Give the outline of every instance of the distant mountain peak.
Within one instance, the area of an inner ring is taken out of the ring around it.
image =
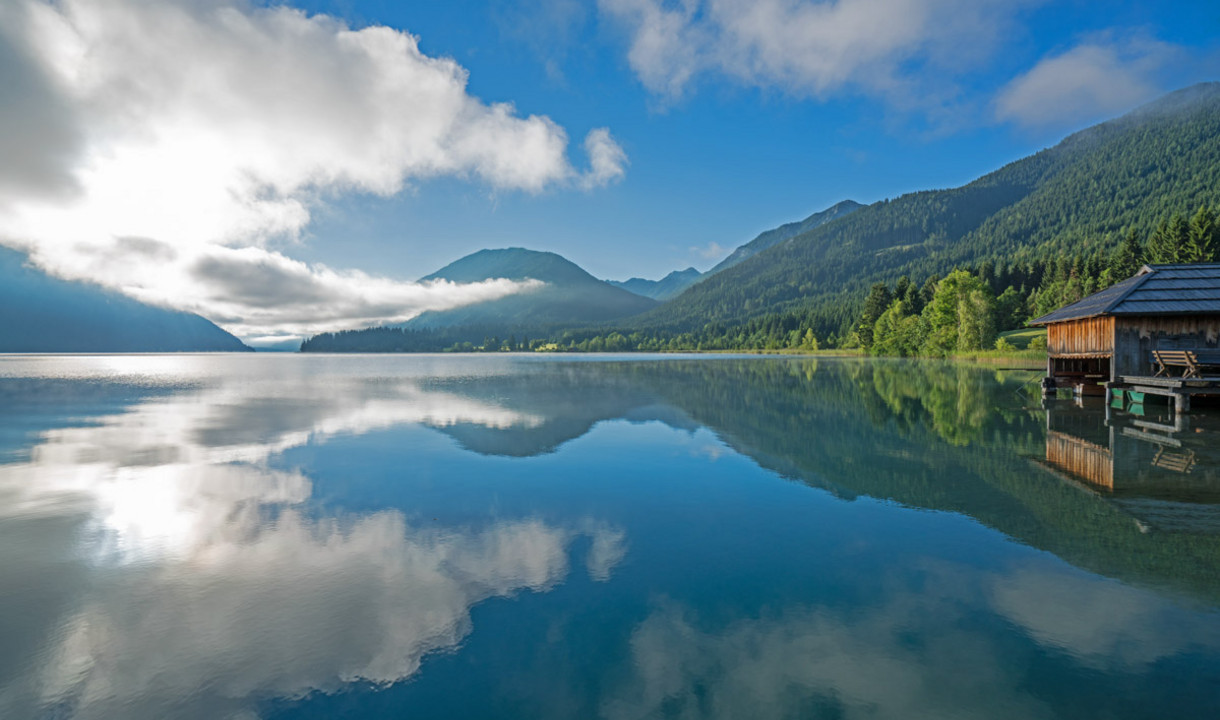
[[[535,279],[547,284],[538,290],[443,311],[427,311],[404,325],[408,328],[469,327],[498,328],[506,333],[513,329],[538,328],[562,324],[589,324],[637,314],[656,306],[655,302],[599,280],[569,260],[555,253],[512,247],[499,249],[484,249],[466,256],[425,277],[423,281],[440,279],[463,283],[479,282],[496,278],[515,280]]]
[[[624,281],[606,280],[607,283],[641,296],[661,301],[674,297],[701,278],[704,274],[693,267],[689,267],[683,270],[672,271],[663,278],[655,281],[637,277]]]
[[[1220,82],[1211,81],[1198,83],[1169,93],[1149,102],[1133,111],[1128,115],[1135,116],[1145,113],[1167,113],[1172,114],[1188,109],[1193,105],[1203,102],[1220,100]]]
[[[1155,123],[1180,119],[1192,113],[1215,113],[1220,107],[1220,82],[1203,82],[1174,91],[1146,103],[1125,114],[1080,130],[1070,134],[1058,143],[1054,148],[1089,148],[1098,143],[1105,142],[1112,136]]]
[[[484,249],[466,256],[420,279],[424,281],[441,279],[463,283],[479,282],[497,278],[516,280],[534,279],[561,286],[601,284],[601,282],[574,263],[553,252],[532,250],[517,247],[498,249]]]

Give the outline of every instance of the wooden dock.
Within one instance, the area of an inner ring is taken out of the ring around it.
[[[1139,375],[1119,375],[1117,381],[1106,384],[1108,404],[1115,389],[1131,390],[1149,395],[1165,397],[1173,404],[1176,412],[1190,412],[1192,398],[1196,396],[1220,396],[1220,376],[1193,377],[1189,378]]]

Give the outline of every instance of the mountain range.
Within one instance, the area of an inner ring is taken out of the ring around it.
[[[1122,117],[1074,133],[1052,147],[1016,161],[958,188],[915,192],[863,206],[848,199],[801,220],[765,232],[741,246],[711,270],[696,277],[693,268],[675,273],[660,282],[634,278],[615,285],[660,300],[631,315],[632,307],[620,300],[596,319],[591,312],[598,302],[590,298],[564,317],[549,311],[536,315],[550,322],[550,337],[588,337],[614,334],[669,338],[721,329],[776,322],[810,328],[820,337],[844,332],[855,322],[865,293],[874,282],[892,283],[904,274],[918,284],[961,267],[1033,268],[1027,276],[1034,277],[1063,258],[1107,251],[1129,232],[1145,237],[1174,214],[1188,216],[1201,206],[1220,207],[1220,83],[1204,83],[1171,93]],[[535,317],[525,296],[498,301],[517,310],[508,313],[471,306],[445,315],[451,329],[467,319],[505,321],[500,330],[523,330]],[[520,266],[496,266],[504,256],[477,254],[452,265],[476,270],[462,275],[465,280],[531,276]],[[604,294],[608,284],[586,277],[582,287]],[[415,327],[438,324],[423,315]],[[553,330],[566,324],[567,331],[559,336]]]
[[[698,281],[704,274],[693,267],[689,267],[684,270],[675,270],[659,280],[651,280],[635,277],[625,281],[605,280],[610,284],[638,295],[660,301],[667,300],[679,294],[692,284]]]
[[[535,341],[618,335],[664,340],[685,337],[683,348],[701,333],[716,332],[749,339],[748,327],[764,324],[810,330],[823,339],[852,327],[869,286],[907,276],[917,284],[959,268],[1001,268],[994,276],[1036,278],[1063,258],[1106,252],[1128,234],[1145,237],[1174,215],[1189,215],[1202,206],[1220,210],[1220,83],[1203,83],[1172,93],[1121,117],[1074,133],[1052,147],[1016,161],[957,188],[915,192],[865,206],[847,199],[801,220],[762,232],[704,274],[693,268],[673,272],[660,280],[602,281],[560,255],[517,248],[478,251],[423,278],[468,282],[497,278],[540,280],[545,284],[531,291],[455,309],[425,313],[400,326],[319,336],[305,349],[434,350],[526,336]],[[27,265],[20,253],[0,249],[0,352],[246,350],[240,341],[200,316],[152,307],[95,286],[56,280]]]
[[[163,352],[186,351],[246,351],[251,350],[237,338],[199,315],[155,307],[89,284],[70,282],[54,278],[28,264],[24,255],[11,249],[0,248],[0,352]]]
[[[838,219],[807,229],[728,268],[711,274],[665,305],[632,320],[632,328],[675,332],[688,331],[713,323],[732,326],[769,314],[800,313],[822,334],[837,331],[853,321],[866,290],[875,282],[892,282],[905,275],[918,282],[960,267],[1033,263],[1116,245],[1129,231],[1145,237],[1174,214],[1189,216],[1202,206],[1220,207],[1220,83],[1205,83],[1177,91],[1117,119],[1074,133],[1053,147],[1014,162],[959,188],[916,192],[860,208]]]
[[[735,265],[769,248],[780,244],[796,236],[844,216],[864,206],[852,200],[844,200],[824,210],[817,212],[802,220],[785,224],[761,233],[752,240],[740,246],[704,274],[692,267],[674,271],[657,281],[635,278],[624,281],[606,280],[611,284],[637,294],[660,301],[669,300],[700,280]]]
[[[520,281],[532,279],[544,283],[541,287],[494,300],[476,303],[448,310],[425,312],[398,326],[320,334],[303,342],[302,351],[330,352],[335,351],[383,352],[402,351],[438,351],[494,343],[497,348],[519,349],[516,339],[543,338],[574,328],[599,327],[620,324],[656,308],[723,267],[730,267],[770,247],[781,244],[804,229],[814,228],[863,207],[849,200],[800,220],[766,232],[740,248],[706,274],[693,268],[673,272],[657,282],[636,277],[626,281],[598,280],[576,264],[555,253],[516,248],[479,250],[419,279],[423,281],[446,280],[457,283],[472,283],[498,278]]]
[[[495,278],[518,280],[534,279],[546,283],[538,289],[449,310],[425,312],[406,323],[403,327],[413,330],[462,326],[479,327],[528,328],[538,331],[557,326],[606,322],[641,313],[656,306],[656,301],[614,286],[594,277],[570,261],[554,253],[528,250],[520,248],[482,250],[460,259],[421,279],[425,281],[442,279],[458,283],[470,283]]]

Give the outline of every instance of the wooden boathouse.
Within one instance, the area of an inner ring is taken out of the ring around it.
[[[1112,389],[1127,389],[1170,398],[1179,411],[1189,410],[1191,397],[1202,395],[1220,395],[1220,263],[1145,265],[1135,276],[1030,322],[1033,326],[1046,326],[1048,353],[1046,388],[1071,388],[1078,394],[1108,395]]]

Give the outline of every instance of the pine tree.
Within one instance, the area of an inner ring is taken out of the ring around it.
[[[873,339],[873,327],[877,320],[891,303],[892,296],[888,286],[884,283],[876,283],[872,287],[864,305],[863,311],[858,324],[857,330],[862,346],[866,348],[871,347]]]
[[[1177,249],[1176,258],[1170,262],[1184,263],[1197,262],[1201,254],[1201,250],[1191,235],[1189,223],[1180,215],[1175,215],[1169,225],[1169,231],[1174,239]]]
[[[1077,270],[1073,268],[1066,283],[1063,288],[1059,301],[1061,305],[1066,305],[1082,299],[1085,295],[1084,285]]]
[[[922,287],[919,294],[919,304],[921,308],[926,307],[935,295],[936,289],[941,277],[937,275],[933,274],[926,281]]]
[[[983,283],[990,286],[994,280],[995,270],[994,264],[989,260],[985,260],[978,265],[977,276]]]
[[[1177,262],[1179,251],[1179,246],[1176,234],[1170,231],[1169,221],[1163,220],[1149,238],[1147,249],[1147,257],[1149,262],[1155,264],[1164,264]]]
[[[1017,289],[1010,285],[1005,290],[996,300],[996,324],[998,330],[1007,330],[1019,328],[1023,325],[1025,320],[1024,303],[1022,296]]]
[[[1206,206],[1200,206],[1190,224],[1190,237],[1199,255],[1199,261],[1206,262],[1215,262],[1220,260],[1220,225],[1217,224],[1215,215],[1211,209]]]
[[[896,294],[895,298],[902,301],[910,314],[917,314],[922,311],[923,305],[919,288],[915,283],[911,282],[907,287],[905,292],[901,297]]]
[[[895,299],[901,300],[905,299],[912,286],[912,283],[908,275],[902,275],[896,283],[892,296]]]
[[[1110,266],[1112,279],[1117,282],[1124,280],[1134,275],[1140,268],[1144,261],[1144,250],[1136,231],[1132,229],[1128,233],[1111,258]]]

